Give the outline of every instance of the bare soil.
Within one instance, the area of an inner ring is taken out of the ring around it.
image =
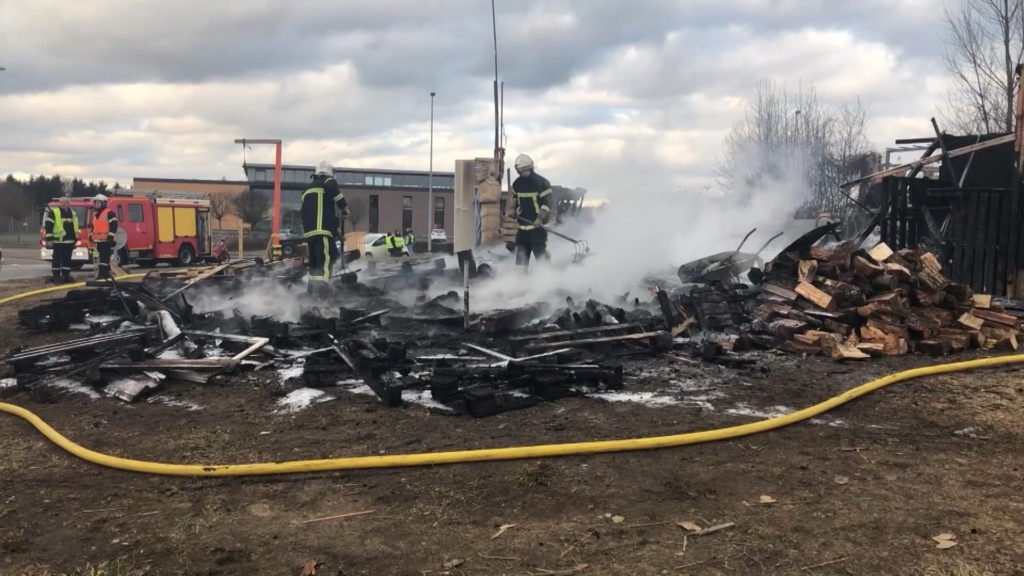
[[[299,575],[303,565],[315,559],[318,575],[514,575],[809,574],[1024,575],[1024,383],[1020,369],[1006,368],[929,378],[888,387],[810,422],[735,440],[664,450],[581,457],[259,478],[202,479],[147,476],[96,467],[62,452],[20,419],[0,414],[0,574],[107,574]],[[825,360],[763,355],[757,369],[737,371],[652,358],[630,361],[627,389],[696,400],[660,406],[585,398],[568,399],[483,419],[435,414],[416,404],[389,410],[372,397],[327,389],[336,399],[293,414],[278,413],[276,374],[241,374],[208,386],[170,382],[161,394],[202,406],[202,410],[157,403],[133,404],[66,393],[46,399],[19,393],[7,401],[29,408],[72,440],[104,453],[164,462],[227,463],[419,452],[643,436],[718,428],[809,405],[883,374],[936,361],[928,358],[905,358],[841,365]],[[0,307],[0,350],[66,335],[27,335],[16,329],[15,305]],[[679,522],[735,525],[712,535],[691,535]],[[956,546],[939,550],[934,535],[954,533]],[[367,514],[331,519],[324,518],[369,510]]]

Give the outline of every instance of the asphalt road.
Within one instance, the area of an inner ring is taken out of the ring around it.
[[[40,259],[40,253],[38,248],[30,249],[13,249],[9,248],[3,250],[3,262],[0,271],[0,281],[49,276],[50,272],[50,263]]]

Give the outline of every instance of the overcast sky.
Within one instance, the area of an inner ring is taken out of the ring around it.
[[[487,0],[157,0],[0,0],[0,120],[0,173],[53,173],[128,183],[133,176],[241,179],[242,151],[233,138],[283,138],[285,163],[310,164],[326,159],[340,166],[423,169],[428,168],[430,92],[436,89],[434,167],[452,171],[455,159],[490,155],[493,142],[491,5]],[[941,61],[941,0],[497,0],[499,70],[505,85],[505,119],[509,156],[528,151],[551,180],[615,198],[649,185],[695,188],[711,182],[725,133],[743,115],[744,101],[762,77],[795,86],[813,84],[824,101],[838,103],[860,97],[871,113],[870,139],[880,150],[898,137],[927,135],[948,81]],[[250,150],[250,160],[272,161],[272,150]]]

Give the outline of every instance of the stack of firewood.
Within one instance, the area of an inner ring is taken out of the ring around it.
[[[884,242],[869,250],[855,250],[852,243],[827,247],[814,246],[801,253],[783,253],[765,268],[762,292],[752,325],[753,332],[775,337],[784,351],[811,354],[826,354],[837,360],[900,355],[915,352],[940,356],[973,348],[1017,350],[1021,319],[1000,307],[989,295],[973,294],[971,288],[951,282],[943,273],[941,264],[932,253],[910,250],[893,251]]]

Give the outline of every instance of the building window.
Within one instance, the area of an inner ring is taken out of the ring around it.
[[[255,169],[255,180],[259,182],[264,182],[268,181],[268,175],[266,169]]]
[[[434,198],[434,223],[433,227],[436,229],[445,229],[445,198],[440,196]]]
[[[412,196],[403,196],[403,203],[402,226],[402,232],[404,235],[405,231],[413,228],[413,221]]]
[[[369,233],[379,233],[379,195],[369,195]]]
[[[144,221],[143,210],[143,206],[140,204],[128,204],[128,222],[140,223]]]

